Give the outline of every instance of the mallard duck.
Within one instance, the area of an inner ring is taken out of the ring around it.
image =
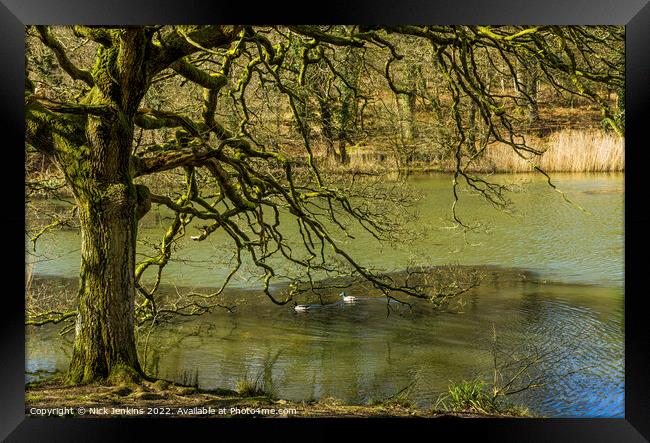
[[[347,296],[346,292],[341,292],[339,295],[342,299],[344,302],[348,303],[357,301],[357,297],[348,295]]]
[[[306,311],[310,309],[312,307],[309,305],[302,305],[296,304],[298,303],[294,301],[294,310],[298,312]]]

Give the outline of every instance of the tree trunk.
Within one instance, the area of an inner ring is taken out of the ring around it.
[[[321,122],[321,134],[326,144],[326,156],[328,160],[332,160],[335,162],[339,161],[332,138],[333,138],[332,117],[330,108],[326,98],[319,99]]]
[[[339,140],[339,157],[340,163],[345,164],[349,164],[350,160],[345,143],[345,140]]]
[[[346,148],[346,142],[350,141],[350,134],[348,129],[351,119],[351,107],[353,103],[351,91],[346,90],[341,106],[339,118],[340,118],[340,125],[338,133],[339,145],[339,162],[343,164],[349,164],[349,157]]]
[[[420,74],[415,66],[410,65],[406,73],[406,82],[408,86],[409,94],[398,94],[398,103],[401,120],[403,123],[402,127],[403,137],[407,143],[412,144],[418,136],[418,133],[416,123],[416,86],[418,77]]]
[[[534,128],[537,132],[541,131],[541,122],[538,105],[538,75],[536,67],[532,67],[528,72],[526,80],[526,91],[530,99],[527,105],[528,111],[528,121],[530,126]]]
[[[142,374],[136,352],[134,332],[134,306],[135,294],[134,281],[136,230],[136,194],[131,183],[111,183],[103,190],[101,185],[97,186],[95,196],[81,195],[77,197],[82,237],[80,281],[76,334],[68,377],[70,382],[77,384],[106,379],[113,381],[138,379]]]
[[[81,258],[78,309],[75,340],[68,378],[70,383],[81,384],[107,379],[111,382],[139,379],[142,373],[136,353],[134,323],[135,285],[135,254],[138,218],[148,209],[145,193],[138,193],[132,181],[129,165],[134,126],[132,116],[119,111],[117,115],[105,118],[89,117],[85,128],[86,144],[69,150],[59,160],[71,185],[78,207],[81,232]]]
[[[469,116],[468,129],[468,136],[467,141],[469,153],[474,156],[477,152],[476,145],[477,131],[477,120],[476,116],[478,109],[477,104],[472,100],[470,104]]]
[[[517,92],[518,97],[525,103],[526,114],[528,125],[528,130],[537,135],[542,135],[541,122],[537,100],[538,98],[538,89],[537,84],[539,75],[538,68],[531,59],[530,64],[526,65],[518,63],[517,70],[517,79],[519,82],[519,88]]]
[[[339,88],[343,91],[342,100],[338,115],[339,125],[338,129],[339,151],[339,161],[343,164],[347,164],[351,161],[347,152],[346,143],[352,144],[355,123],[358,113],[356,94],[347,84],[341,84]],[[343,64],[342,69],[350,85],[354,87],[358,84],[361,63],[359,59],[359,54],[350,48],[347,48],[347,52]]]
[[[416,120],[415,114],[416,108],[416,97],[415,93],[411,93],[407,95],[401,94],[398,99],[400,107],[400,112],[403,123],[403,137],[408,143],[412,143],[418,136],[418,132],[415,120]]]
[[[130,166],[134,127],[134,116],[148,84],[144,60],[146,45],[146,38],[141,28],[131,28],[115,35],[120,37],[113,47],[100,47],[97,58],[103,62],[96,65],[93,75],[95,86],[88,97],[92,105],[109,105],[113,112],[109,115],[100,117],[88,116],[84,123],[85,140],[80,145],[61,150],[59,161],[73,190],[78,205],[81,230],[81,261],[79,294],[75,341],[67,381],[76,384],[105,380],[116,383],[125,380],[137,381],[143,374],[136,352],[134,324],[135,286],[135,254],[138,218],[148,209],[146,193],[137,192],[132,180]]]

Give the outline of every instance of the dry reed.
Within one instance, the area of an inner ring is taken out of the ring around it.
[[[546,151],[542,155],[538,156],[527,154],[529,160],[522,159],[508,145],[496,145],[487,149],[485,157],[475,166],[477,170],[490,170],[496,172],[522,172],[531,171],[534,164],[549,172],[607,172],[624,171],[624,140],[615,134],[599,130],[564,130],[555,133],[544,139],[531,139],[528,144]]]
[[[531,172],[535,165],[548,172],[624,172],[624,139],[612,133],[597,129],[564,129],[543,138],[527,136],[527,144],[538,150],[545,151],[540,156],[522,151],[526,159],[522,158],[507,144],[494,144],[485,149],[484,153],[465,167],[466,172]],[[388,170],[407,168],[411,171],[454,171],[456,160],[450,157],[428,161],[416,161],[399,166],[394,152],[385,147],[381,149],[363,149],[352,153],[350,164],[344,167],[330,164],[332,170],[342,169],[376,173],[384,173]]]

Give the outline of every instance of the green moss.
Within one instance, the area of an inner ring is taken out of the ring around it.
[[[137,372],[134,368],[124,364],[119,364],[112,368],[111,372],[107,380],[108,383],[117,385],[122,384],[126,384],[139,383],[142,379],[141,374]]]
[[[92,74],[96,85],[103,94],[104,95],[115,99],[116,97],[111,97],[111,91],[119,89],[113,87],[117,84],[116,77],[117,59],[119,52],[119,48],[116,44],[110,47],[99,46],[97,53],[95,65],[92,70]],[[97,101],[103,101],[102,97],[98,94],[93,94],[93,103],[98,104]]]
[[[166,390],[169,388],[170,384],[168,381],[164,380],[157,380],[157,381],[153,383],[153,387],[158,390]]]
[[[45,378],[28,382],[25,386],[26,389],[37,389],[41,388],[55,384],[59,384],[65,380],[65,373],[57,373]]]

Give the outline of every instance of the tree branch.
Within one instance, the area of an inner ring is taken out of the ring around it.
[[[80,80],[85,82],[88,86],[93,87],[94,85],[94,81],[90,72],[78,68],[71,62],[66,53],[65,49],[61,43],[52,33],[48,26],[36,26],[42,41],[45,45],[53,51],[62,69],[67,73],[75,80]]]
[[[158,40],[153,42],[153,55],[150,65],[150,72],[152,75],[168,67],[177,60],[181,58],[204,49],[208,49],[218,47],[224,47],[235,41],[242,27],[240,26],[213,25],[209,26],[176,26],[164,35],[159,35]]]
[[[107,105],[92,105],[61,102],[38,96],[31,94],[26,100],[27,108],[36,103],[47,110],[58,113],[80,115],[110,116],[114,113],[114,109]]]

